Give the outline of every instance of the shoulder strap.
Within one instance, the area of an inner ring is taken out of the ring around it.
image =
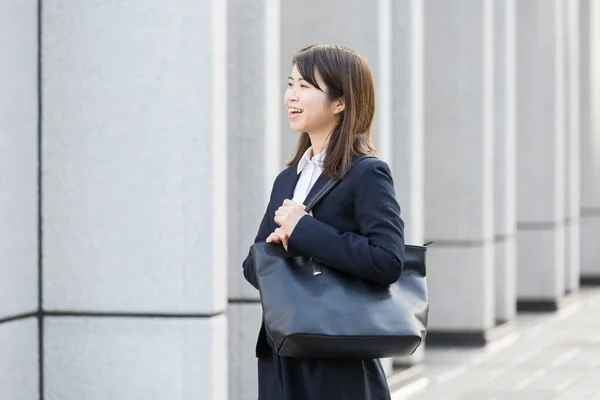
[[[314,197],[310,203],[306,207],[305,211],[308,212],[324,197],[339,183],[339,180],[330,179],[321,189]],[[367,158],[374,158],[374,155],[364,155],[357,158],[353,163],[351,167],[352,168],[360,161]]]

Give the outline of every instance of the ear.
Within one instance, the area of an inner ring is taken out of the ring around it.
[[[344,97],[340,97],[340,98],[334,101],[332,105],[334,113],[334,114],[338,114],[345,110],[345,99]]]

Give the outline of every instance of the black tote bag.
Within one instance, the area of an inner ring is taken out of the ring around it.
[[[304,257],[289,257],[281,244],[260,242],[253,245],[250,252],[254,262],[259,289],[266,331],[275,344],[277,354],[288,357],[301,358],[371,359],[411,355],[425,339],[429,306],[426,282],[426,245],[421,246],[407,245],[402,274],[397,282],[391,285],[380,285],[368,282],[326,266],[310,258]],[[307,207],[307,212],[334,187],[336,181],[332,180],[324,187]]]

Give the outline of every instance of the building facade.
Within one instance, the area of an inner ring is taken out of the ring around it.
[[[286,123],[283,95],[294,52],[312,43],[333,43],[355,48],[369,60],[376,81],[377,107],[373,136],[377,150],[392,168],[409,244],[437,241],[429,250],[430,340],[440,344],[484,344],[508,331],[519,310],[555,311],[576,294],[581,282],[600,283],[600,0],[256,0],[146,1],[4,0],[0,8],[0,84],[0,398],[9,400],[192,399],[257,399],[255,346],[262,313],[258,294],[243,278],[241,265],[255,236],[273,181],[293,153],[297,136]],[[409,359],[384,360],[389,374],[395,365],[418,364],[427,353],[426,346]]]

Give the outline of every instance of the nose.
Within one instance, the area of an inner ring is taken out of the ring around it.
[[[293,87],[288,87],[286,91],[285,96],[286,101],[297,101],[298,99],[297,93],[295,88]]]

